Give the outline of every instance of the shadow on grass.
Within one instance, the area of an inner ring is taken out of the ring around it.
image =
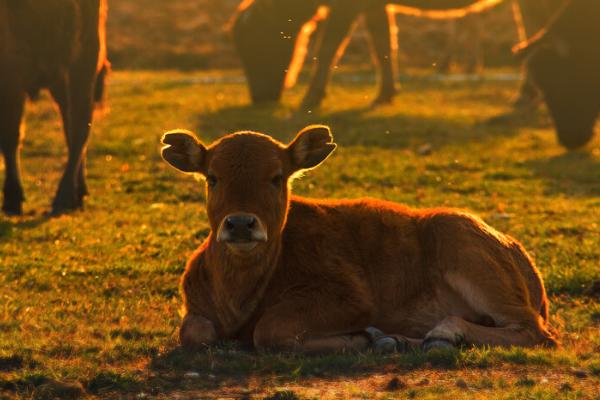
[[[466,118],[453,119],[444,117],[443,112],[436,116],[428,116],[414,115],[404,111],[399,107],[396,113],[390,114],[371,113],[369,107],[349,109],[330,113],[319,112],[300,114],[281,105],[269,104],[255,106],[249,105],[224,108],[199,115],[196,127],[200,136],[207,142],[233,131],[244,130],[253,130],[266,133],[284,142],[290,141],[295,133],[308,124],[320,123],[331,126],[337,143],[344,146],[364,146],[386,148],[404,148],[426,143],[433,145],[438,148],[450,145],[457,145],[513,136],[524,126],[545,126],[539,114],[535,112],[528,116],[520,115],[514,120],[508,120],[502,123],[489,124],[483,119],[479,122]]]
[[[0,215],[0,240],[9,239],[12,235],[15,230],[21,230],[34,229],[48,221],[51,220],[51,216],[47,215],[41,215],[33,218],[24,220],[21,218],[6,218]]]
[[[148,378],[134,382],[128,381],[121,376],[105,383],[116,385],[105,389],[119,392],[141,390],[151,390],[165,394],[186,391],[221,391],[226,388],[229,394],[243,397],[249,394],[250,387],[267,383],[282,385],[289,383],[304,383],[317,380],[323,381],[362,377],[366,377],[375,373],[399,373],[422,369],[453,370],[461,368],[473,368],[484,369],[502,364],[548,366],[553,365],[569,365],[569,362],[550,352],[520,348],[506,349],[479,348],[475,349],[441,349],[428,352],[415,351],[403,354],[377,355],[371,352],[310,356],[287,353],[258,352],[240,348],[230,344],[222,344],[199,352],[191,353],[179,347],[173,348],[152,358],[148,367],[149,371]]]
[[[531,169],[535,175],[543,179],[545,184],[545,193],[548,195],[563,195],[575,197],[596,197],[600,196],[600,159],[587,152],[582,151],[580,152],[567,152],[557,156],[549,158],[543,158],[526,161],[525,166]]]
[[[207,142],[215,139],[230,131],[251,129],[267,133],[284,142],[290,141],[296,132],[311,123],[323,123],[331,126],[337,143],[343,146],[362,146],[392,149],[417,148],[426,144],[438,149],[448,146],[466,145],[477,142],[481,143],[492,142],[517,135],[522,128],[544,129],[552,126],[546,113],[533,109],[516,111],[491,120],[483,118],[479,122],[466,119],[456,119],[444,118],[441,112],[439,116],[425,117],[406,113],[399,109],[397,113],[384,115],[370,113],[368,108],[359,108],[330,113],[299,116],[281,105],[269,104],[258,106],[247,105],[220,109],[200,115],[197,124],[199,135]],[[529,160],[523,165],[543,180],[549,195],[563,194],[569,196],[591,197],[600,195],[600,160],[586,152],[567,152],[555,157]]]
[[[253,391],[268,385],[303,384],[318,381],[324,382],[366,377],[375,374],[401,374],[416,370],[432,370],[449,371],[465,368],[479,369],[496,368],[506,365],[572,367],[574,361],[560,353],[539,349],[510,348],[439,349],[428,352],[415,351],[403,354],[377,355],[371,352],[310,356],[288,353],[257,352],[242,348],[231,343],[226,343],[196,352],[188,352],[179,347],[172,347],[152,357],[145,371],[139,373],[102,370],[80,382],[61,382],[43,374],[25,372],[19,379],[7,380],[0,377],[0,390],[23,394],[37,392],[42,387],[44,391],[73,393],[73,399],[90,394],[103,398],[141,398],[149,394],[167,396],[184,393],[210,393],[210,397],[249,398]],[[597,374],[596,370],[590,367],[590,373]]]

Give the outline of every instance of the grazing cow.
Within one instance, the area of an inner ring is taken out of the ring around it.
[[[254,103],[276,101],[280,99],[284,86],[291,86],[295,81],[306,54],[306,45],[317,21],[322,20],[323,27],[317,51],[315,71],[302,104],[302,109],[309,109],[319,105],[324,97],[331,69],[343,52],[353,25],[360,15],[364,16],[367,30],[371,38],[374,57],[379,71],[379,92],[373,104],[390,102],[396,92],[394,81],[393,64],[395,41],[389,33],[394,31],[395,20],[386,10],[387,4],[393,4],[395,12],[407,13],[438,18],[451,18],[485,10],[504,0],[429,0],[425,1],[409,0],[288,0],[284,2],[269,0],[243,0],[234,18],[233,30],[234,41],[242,62],[249,86],[251,98]],[[520,31],[535,32],[545,24],[550,4],[565,0],[519,0],[523,14],[523,20],[517,18],[518,26],[525,25]],[[531,85],[525,83],[522,88],[518,104],[525,104],[535,97]],[[420,11],[405,7],[420,7]],[[327,13],[322,12],[324,6],[328,9]],[[435,9],[444,11],[426,11]]]
[[[104,79],[109,65],[106,56],[105,34],[106,0],[0,0],[0,146],[4,155],[5,173],[3,211],[8,214],[21,214],[24,199],[19,170],[19,154],[20,128],[26,96],[35,98],[41,89],[48,88],[60,108],[68,149],[68,161],[52,205],[53,213],[80,208],[87,193],[85,178],[85,149],[92,119],[94,101],[101,101],[104,85]]]
[[[182,281],[185,316],[179,332],[182,345],[191,349],[223,339],[235,339],[254,344],[258,348],[316,352],[366,349],[373,343],[376,349],[391,350],[417,345],[427,348],[462,344],[512,346],[552,345],[556,343],[548,322],[548,301],[540,274],[519,242],[497,231],[467,212],[450,209],[415,210],[399,204],[372,199],[350,200],[313,200],[290,195],[290,181],[297,175],[322,163],[336,148],[328,126],[313,125],[303,129],[288,146],[253,131],[230,134],[207,147],[188,131],[174,131],[164,134],[162,156],[172,166],[186,173],[202,174],[206,179],[207,211],[211,234],[189,260]]]
[[[479,74],[483,71],[484,65],[484,54],[482,32],[483,34],[484,21],[476,15],[471,15],[463,18],[449,21],[447,29],[445,33],[447,33],[445,47],[439,59],[436,64],[436,69],[439,73],[446,74],[451,72],[457,69],[461,72],[469,74]]]
[[[562,9],[548,26],[532,39],[518,46],[515,50],[527,59],[527,64],[534,81],[542,91],[551,116],[555,124],[560,143],[571,150],[584,146],[592,138],[596,121],[600,112],[600,45],[594,41],[600,39],[600,0],[572,0]]]

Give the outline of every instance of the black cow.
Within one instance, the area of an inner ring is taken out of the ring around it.
[[[557,131],[560,143],[571,150],[584,146],[592,138],[596,121],[600,112],[600,38],[600,0],[572,0],[559,12],[547,27],[530,40],[519,45],[515,50],[519,54],[527,59],[527,64],[533,79],[542,92]]]
[[[19,153],[20,127],[26,97],[35,98],[41,89],[48,88],[60,108],[68,149],[68,161],[52,205],[52,210],[54,214],[82,207],[87,190],[85,179],[85,150],[92,119],[94,101],[101,101],[104,85],[104,80],[109,64],[106,58],[105,26],[107,5],[106,0],[0,0],[0,146],[3,152],[5,165],[4,200],[2,210],[8,214],[21,214],[24,199],[19,170]]]
[[[370,36],[375,60],[378,65],[380,88],[375,104],[390,102],[395,94],[393,70],[393,48],[390,33],[395,22],[385,10],[388,5],[395,5],[397,11],[429,16],[437,10],[435,17],[448,18],[480,11],[494,6],[503,0],[284,0],[244,0],[234,18],[233,37],[245,71],[253,103],[276,101],[280,99],[285,81],[293,74],[298,72],[302,57],[296,56],[306,54],[305,46],[308,40],[303,32],[309,23],[319,19],[319,7],[326,7],[329,11],[327,16],[322,22],[322,32],[316,53],[315,70],[308,90],[303,102],[303,108],[311,108],[319,105],[323,98],[331,69],[343,51],[353,24],[360,16],[364,16],[367,30]],[[518,0],[523,16],[524,31],[533,34],[547,23],[548,13],[564,0]],[[527,104],[535,96],[526,80],[521,91],[520,104]],[[412,10],[397,7],[413,7]]]

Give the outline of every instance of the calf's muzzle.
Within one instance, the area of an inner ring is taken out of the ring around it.
[[[259,218],[256,215],[244,213],[228,214],[220,223],[217,235],[217,241],[226,243],[232,250],[247,251],[251,250],[259,244],[258,243],[267,241],[267,232]]]

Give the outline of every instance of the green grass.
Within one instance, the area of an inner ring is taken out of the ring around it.
[[[110,111],[96,120],[89,150],[89,196],[85,211],[50,219],[45,216],[64,164],[65,148],[57,114],[48,97],[29,105],[23,145],[23,175],[27,198],[24,218],[0,218],[0,398],[171,398],[177,396],[292,399],[296,398],[505,398],[509,399],[598,398],[600,383],[600,301],[586,290],[600,278],[600,150],[597,139],[585,152],[567,153],[558,146],[548,118],[543,110],[490,126],[485,120],[505,112],[516,89],[516,82],[432,82],[422,79],[406,81],[395,104],[372,110],[366,108],[375,92],[371,81],[353,82],[345,72],[339,76],[321,110],[298,116],[294,111],[305,87],[293,89],[279,106],[251,107],[242,83],[200,83],[206,77],[231,78],[236,72],[201,73],[149,72],[117,72],[112,75],[109,99]],[[208,234],[201,184],[167,166],[159,157],[159,140],[163,131],[179,127],[191,129],[207,142],[234,130],[249,129],[265,132],[287,141],[304,125],[315,122],[330,124],[340,148],[325,164],[294,184],[296,193],[318,197],[344,197],[375,196],[422,207],[443,205],[470,208],[496,227],[520,239],[536,259],[551,295],[553,324],[562,332],[562,350],[481,349],[385,356],[344,354],[320,357],[252,353],[228,342],[197,354],[186,354],[176,347],[176,330],[180,321],[178,283],[187,256]],[[389,391],[388,382],[396,376],[401,384]]]

